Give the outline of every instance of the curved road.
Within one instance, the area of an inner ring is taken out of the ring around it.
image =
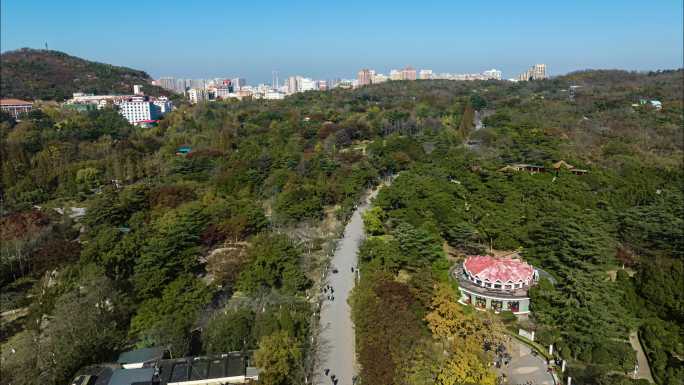
[[[379,187],[367,197],[362,205],[357,208],[346,225],[344,234],[333,256],[327,276],[327,285],[332,286],[334,299],[329,301],[326,296],[331,292],[322,293],[324,299],[320,317],[320,328],[318,358],[314,376],[314,384],[327,385],[333,384],[332,375],[336,375],[337,385],[352,385],[352,378],[356,375],[355,360],[355,348],[354,331],[348,297],[355,284],[358,248],[364,237],[362,214],[368,207],[370,200],[378,193]],[[329,369],[328,375],[324,374],[325,369]],[[338,273],[333,273],[332,269],[337,269]],[[355,272],[351,271],[354,266]]]
[[[638,369],[635,374],[637,375],[632,378],[644,379],[648,380],[650,383],[654,383],[649,364],[646,354],[645,354],[638,336],[638,332],[635,330],[630,333],[629,338],[630,343],[632,347],[635,351],[637,357]]]

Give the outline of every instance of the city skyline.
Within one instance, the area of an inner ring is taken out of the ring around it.
[[[201,87],[200,82],[207,83],[226,79],[231,80],[239,79],[249,85],[259,85],[263,84],[270,85],[277,79],[279,87],[285,85],[289,77],[301,77],[310,78],[316,80],[352,80],[358,78],[358,74],[362,71],[370,71],[369,76],[369,82],[361,85],[373,84],[378,82],[371,80],[375,76],[383,76],[390,80],[390,75],[395,71],[400,73],[407,68],[413,68],[416,72],[415,79],[441,79],[440,75],[450,75],[454,76],[465,75],[485,75],[491,71],[500,72],[496,68],[484,69],[473,72],[458,72],[436,71],[431,68],[414,68],[410,66],[401,67],[388,69],[387,71],[380,71],[370,68],[365,68],[355,71],[349,71],[349,76],[323,76],[319,78],[310,76],[303,72],[295,72],[291,74],[278,74],[278,78],[272,75],[271,79],[262,78],[258,81],[252,81],[244,77],[240,74],[231,74],[204,76],[197,77],[175,76],[165,75],[153,77],[154,81],[160,81],[164,79],[172,79],[175,81],[184,81],[190,83],[196,83],[195,87]],[[499,80],[513,79],[517,79],[519,74],[512,74],[507,78],[500,75],[493,77]],[[429,78],[420,75],[422,71],[430,74]],[[471,80],[469,79],[451,79],[454,80]],[[280,72],[275,70],[271,72]]]
[[[486,70],[479,73],[436,73],[429,69],[422,69],[418,71],[410,65],[400,70],[391,69],[388,76],[373,69],[364,68],[358,71],[356,79],[314,79],[298,75],[287,76],[282,83],[278,82],[277,72],[273,71],[272,84],[262,83],[256,85],[248,84],[245,78],[233,78],[225,77],[198,79],[189,79],[169,77],[161,77],[152,81],[152,84],[160,86],[168,90],[188,94],[191,104],[206,100],[252,97],[258,99],[282,99],[287,95],[301,92],[318,90],[323,91],[335,88],[356,88],[389,81],[406,80],[412,81],[419,80],[503,80],[501,71],[494,69]],[[547,79],[546,64],[535,64],[526,71],[518,75],[517,79],[512,78],[506,80],[515,81]]]
[[[136,3],[121,0],[116,7],[103,3],[94,3],[86,7],[77,2],[50,2],[34,0],[9,0],[2,2],[2,23],[1,46],[3,52],[24,47],[49,48],[92,60],[144,70],[154,78],[165,76],[189,78],[240,76],[257,83],[270,83],[272,71],[276,70],[283,74],[305,74],[314,78],[354,78],[359,68],[391,69],[410,65],[417,69],[430,68],[436,72],[474,73],[493,67],[501,70],[506,78],[512,78],[528,69],[531,63],[547,63],[551,76],[588,68],[616,68],[630,70],[654,70],[682,67],[682,5],[680,1],[663,1],[652,7],[637,1],[573,2],[553,3],[533,1],[524,4],[499,1],[461,4],[432,1],[422,4],[382,1],[369,4],[351,1],[343,4],[300,2],[284,4],[273,2],[236,3],[208,2],[193,8],[175,7],[159,1]]]

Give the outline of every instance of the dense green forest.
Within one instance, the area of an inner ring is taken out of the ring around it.
[[[0,86],[3,98],[15,98],[33,100],[51,100],[62,101],[72,97],[73,92],[81,92],[99,94],[130,94],[134,84],[144,85],[145,93],[153,96],[168,95],[168,92],[159,87],[149,84],[152,80],[148,74],[143,71],[85,60],[59,51],[23,48],[18,50],[3,52],[0,56]]]
[[[2,320],[2,384],[63,384],[82,366],[109,360],[132,346],[169,345],[175,355],[253,349],[256,364],[264,367],[263,384],[300,384],[311,367],[310,332],[318,281],[339,230],[364,192],[387,176],[397,175],[392,185],[383,188],[364,219],[368,236],[358,256],[364,273],[352,297],[357,337],[357,356],[362,384],[495,384],[487,363],[493,346],[510,321],[456,305],[456,290],[447,276],[451,253],[477,253],[488,249],[519,249],[526,259],[554,275],[556,285],[544,281],[532,291],[533,323],[543,344],[554,343],[569,362],[575,384],[632,384],[622,373],[633,368],[633,353],[624,348],[628,333],[638,329],[658,384],[681,384],[684,380],[683,302],[684,212],[682,70],[643,74],[614,71],[588,71],[544,81],[522,82],[401,81],[358,89],[296,94],[282,101],[218,102],[180,107],[153,128],[132,127],[112,109],[82,113],[46,107],[18,122],[2,117],[2,311],[18,310]],[[549,166],[560,159],[590,172],[578,176],[565,171],[533,175],[499,171],[505,164],[523,162]],[[662,100],[662,111],[635,105],[641,97]],[[475,113],[485,116],[483,129],[474,129]],[[200,345],[191,342],[194,330],[201,330]],[[176,154],[179,146],[190,146],[189,155]],[[569,85],[580,86],[571,98]]]

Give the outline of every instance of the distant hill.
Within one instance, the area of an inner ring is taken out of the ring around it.
[[[0,55],[0,95],[4,98],[55,100],[59,101],[70,98],[74,92],[82,92],[99,94],[116,93],[122,94],[131,93],[133,84],[142,84],[146,94],[155,95],[168,94],[168,92],[156,86],[149,84],[152,79],[146,72],[87,60],[76,57],[58,51],[23,48],[18,50],[5,52]]]

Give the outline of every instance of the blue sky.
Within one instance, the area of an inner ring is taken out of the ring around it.
[[[202,77],[243,76],[251,83],[271,80],[271,70],[278,70],[282,76],[300,74],[316,78],[353,77],[359,68],[368,67],[383,72],[409,65],[441,72],[477,72],[492,68],[503,70],[505,77],[512,77],[534,63],[546,63],[552,75],[587,68],[616,68],[643,70],[683,67],[683,0],[634,1],[630,0],[464,1],[361,1],[353,0],[283,1],[235,0],[213,1],[139,0],[135,1],[1,0],[1,48],[2,52],[22,47],[42,48],[47,40],[50,48],[85,58],[145,70],[153,76]]]

